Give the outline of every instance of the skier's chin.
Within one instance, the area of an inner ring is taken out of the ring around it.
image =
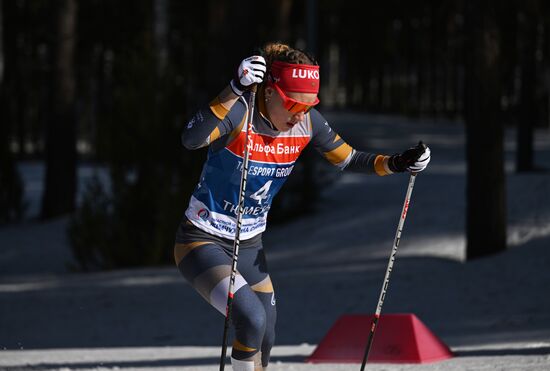
[[[285,123],[285,126],[286,130],[284,131],[292,129],[297,123],[298,122],[291,122],[289,121]]]
[[[277,129],[281,132],[285,132],[291,130],[295,124],[289,121],[285,122],[279,122],[276,126]]]

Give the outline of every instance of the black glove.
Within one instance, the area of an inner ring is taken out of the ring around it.
[[[408,149],[401,154],[397,154],[390,156],[388,163],[389,169],[393,172],[402,172],[406,171],[415,172],[420,172],[426,168],[431,159],[430,150],[421,140],[416,146]]]

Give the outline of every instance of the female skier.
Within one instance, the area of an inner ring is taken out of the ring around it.
[[[176,263],[183,276],[212,306],[225,315],[231,269],[233,244],[236,231],[236,219],[246,134],[247,100],[251,86],[259,84],[249,142],[249,167],[240,237],[241,241],[231,314],[235,333],[231,358],[233,369],[237,371],[257,371],[267,367],[275,336],[276,306],[274,291],[268,271],[262,244],[262,233],[266,228],[266,219],[273,198],[288,177],[299,155],[308,144],[312,145],[329,161],[342,170],[360,172],[382,176],[398,172],[424,170],[430,160],[430,149],[420,143],[398,155],[388,156],[357,151],[347,144],[329,125],[326,119],[314,108],[319,102],[318,98],[320,75],[318,63],[308,54],[280,43],[268,43],[262,50],[262,54],[244,59],[239,65],[236,76],[224,90],[205,107],[197,112],[183,130],[182,143],[188,150],[209,146],[208,156],[203,168],[199,183],[191,197],[185,216],[177,231],[174,253]]]

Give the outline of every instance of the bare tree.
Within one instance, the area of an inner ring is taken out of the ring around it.
[[[155,46],[157,53],[157,77],[161,78],[165,71],[168,60],[168,48],[169,8],[169,0],[156,0],[154,3],[154,15],[153,26]]]
[[[467,169],[467,209],[466,213],[467,251],[466,255],[468,260],[500,252],[506,248],[506,197],[503,150],[503,139],[504,129],[500,117],[500,36],[496,21],[494,2],[487,0],[466,0],[465,16],[466,55],[465,60],[465,104]]]
[[[52,68],[53,68],[51,88],[52,92],[50,96],[51,102],[50,106],[51,112],[46,131],[46,178],[41,211],[42,218],[50,218],[70,212],[74,210],[77,183],[76,176],[76,130],[74,52],[76,40],[77,5],[76,0],[60,0],[53,3],[55,8],[55,27]]]
[[[534,150],[533,146],[534,134],[534,129],[537,119],[536,86],[537,66],[536,59],[539,21],[539,12],[540,8],[537,0],[528,0],[523,2],[521,15],[520,30],[520,53],[521,83],[517,137],[516,168],[518,172],[534,171]]]
[[[23,193],[23,185],[16,166],[15,157],[11,151],[9,138],[13,122],[13,110],[11,106],[13,99],[9,93],[10,89],[14,84],[13,76],[8,82],[7,74],[4,74],[5,69],[13,73],[14,62],[13,51],[15,45],[14,40],[14,24],[13,20],[15,8],[11,2],[4,2],[0,0],[0,123],[0,223],[10,222],[21,218],[23,211],[22,199]],[[10,22],[7,17],[12,17]]]
[[[4,63],[3,42],[3,0],[0,0],[0,86],[2,86],[4,74]]]

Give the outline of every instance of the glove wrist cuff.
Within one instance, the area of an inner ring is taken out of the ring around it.
[[[399,154],[396,154],[389,157],[388,162],[388,168],[394,173],[398,173],[406,171],[406,167],[399,163],[402,161]]]
[[[233,79],[230,81],[230,85],[231,89],[235,95],[240,96],[242,96],[244,92],[244,87]]]

